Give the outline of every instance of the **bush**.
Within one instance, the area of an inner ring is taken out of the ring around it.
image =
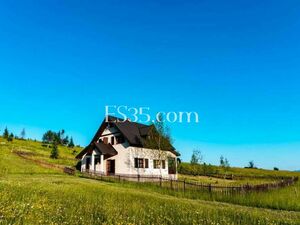
[[[14,138],[14,136],[12,132],[8,137],[7,140],[8,142],[12,142]]]
[[[59,155],[58,148],[56,143],[54,143],[52,147],[52,148],[51,152],[50,157],[54,159],[57,159]]]

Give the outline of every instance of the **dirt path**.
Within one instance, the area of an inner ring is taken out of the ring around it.
[[[65,172],[64,171],[65,166],[57,164],[49,163],[42,160],[34,159],[33,160],[32,156],[37,156],[38,154],[31,152],[26,152],[18,150],[12,150],[12,152],[21,158],[25,159],[25,160],[33,162],[41,166],[42,167],[47,168],[54,169],[61,172]]]

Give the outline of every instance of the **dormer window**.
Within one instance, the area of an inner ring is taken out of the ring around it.
[[[125,141],[124,137],[121,135],[120,136],[116,136],[116,143],[119,144],[126,142]]]
[[[103,138],[103,143],[106,144],[108,144],[108,138],[106,137]]]

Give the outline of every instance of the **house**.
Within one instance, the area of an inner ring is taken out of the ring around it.
[[[81,151],[76,157],[76,158],[81,160],[81,171],[86,172],[99,173],[109,175],[114,174],[125,175],[158,176],[175,179],[177,178],[177,157],[180,155],[169,142],[165,146],[169,149],[158,150],[158,147],[155,148],[147,143],[151,143],[155,136],[155,126],[151,125],[146,125],[139,123],[128,121],[130,120],[122,121],[115,117],[109,116],[107,119],[105,118],[95,135],[90,144]]]

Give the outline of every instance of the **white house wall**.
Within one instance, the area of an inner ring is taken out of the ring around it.
[[[168,168],[168,157],[175,158],[175,162],[177,164],[176,155],[168,151],[160,151],[151,149],[135,147],[129,146],[129,144],[126,140],[123,144],[117,144],[113,145],[118,154],[103,161],[103,155],[101,155],[101,164],[94,166],[94,157],[96,154],[100,154],[98,151],[94,150],[91,156],[91,161],[90,170],[93,171],[95,167],[97,172],[106,173],[106,160],[115,160],[115,173],[118,174],[144,175],[153,175],[158,176],[169,177]],[[115,127],[111,128],[105,129],[102,135],[99,139],[103,139],[103,136],[108,138],[108,143],[110,143],[112,136],[118,136],[119,132]],[[149,159],[149,168],[135,168],[134,161],[135,158],[140,158]],[[158,159],[165,160],[165,169],[154,169],[153,160],[160,160]],[[86,167],[86,155],[84,155],[82,159],[82,164],[81,168],[83,172]],[[161,158],[159,156],[161,152]]]

